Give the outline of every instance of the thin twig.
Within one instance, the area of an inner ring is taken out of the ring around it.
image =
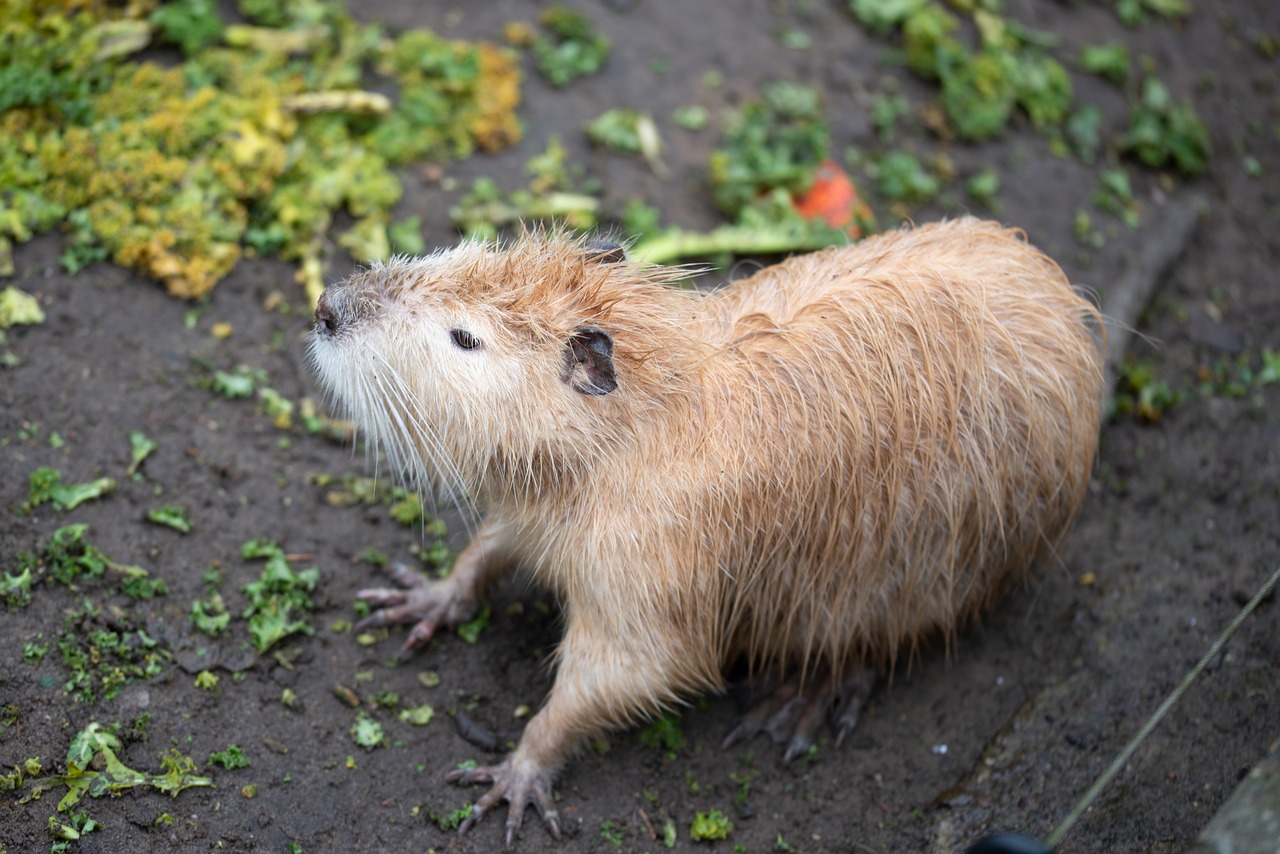
[[[1172,201],[1160,208],[1149,228],[1142,234],[1139,252],[1120,278],[1106,293],[1102,307],[1107,324],[1107,344],[1105,362],[1104,402],[1108,411],[1114,394],[1117,374],[1138,321],[1168,269],[1182,254],[1205,205],[1203,198],[1196,195]]]
[[[652,841],[656,841],[658,837],[655,829],[648,816],[643,808],[638,808],[638,813]]]

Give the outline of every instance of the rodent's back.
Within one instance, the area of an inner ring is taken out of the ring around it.
[[[876,236],[856,245],[793,258],[705,299],[702,332],[720,349],[705,367],[706,406],[724,432],[712,446],[726,451],[717,501],[735,515],[718,561],[735,574],[723,590],[723,620],[731,652],[745,652],[757,662],[823,659],[838,667],[849,656],[885,665],[932,630],[951,634],[960,622],[987,605],[1037,558],[1051,553],[1073,521],[1088,482],[1099,424],[1101,367],[1098,313],[1070,285],[1061,270],[1014,231],[966,219]]]

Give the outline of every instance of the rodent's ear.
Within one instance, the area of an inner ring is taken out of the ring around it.
[[[626,260],[625,248],[615,242],[603,239],[587,242],[584,247],[586,260],[598,263],[619,263]]]
[[[612,357],[613,345],[611,336],[603,330],[592,326],[576,328],[566,343],[564,356],[565,366],[561,378],[580,393],[591,395],[603,395],[614,391],[618,386]]]

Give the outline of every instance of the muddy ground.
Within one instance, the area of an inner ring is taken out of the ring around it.
[[[287,266],[245,261],[195,316],[155,285],[104,263],[69,278],[56,263],[62,238],[49,235],[18,248],[16,282],[46,305],[46,323],[9,334],[21,364],[0,374],[0,568],[68,522],[88,523],[90,540],[115,560],[146,566],[171,589],[142,608],[149,632],[177,652],[158,678],[131,684],[116,699],[82,703],[68,695],[56,640],[64,614],[105,588],[40,587],[30,607],[2,614],[0,766],[40,755],[47,771],[61,771],[70,737],[91,722],[123,724],[125,764],[154,771],[170,746],[192,756],[217,785],[170,796],[141,789],[79,805],[103,826],[79,843],[79,851],[489,851],[500,846],[502,820],[490,817],[463,839],[431,822],[480,794],[444,783],[444,774],[464,759],[497,759],[460,737],[451,714],[460,709],[505,742],[519,737],[518,706],[537,707],[550,683],[544,660],[558,638],[553,601],[515,580],[495,593],[492,623],[473,646],[450,634],[404,663],[394,662],[403,628],[366,647],[333,625],[352,618],[354,594],[375,572],[357,557],[369,547],[408,561],[423,535],[390,519],[385,506],[331,507],[313,475],[370,474],[362,455],[316,436],[278,431],[252,402],[222,399],[194,382],[213,368],[256,367],[290,400],[317,394],[303,355],[309,317]],[[1256,46],[1259,34],[1280,35],[1280,5],[1255,2],[1198,3],[1187,21],[1124,29],[1104,5],[1015,0],[1011,16],[1075,45],[1119,39],[1148,57],[1178,97],[1192,97],[1213,134],[1211,174],[1194,185],[1209,207],[1146,316],[1136,354],[1185,397],[1155,425],[1122,418],[1106,426],[1088,500],[1057,565],[1043,566],[947,655],[932,648],[878,693],[850,741],[789,768],[763,738],[726,753],[717,746],[740,710],[734,697],[707,697],[679,717],[687,744],[672,757],[625,732],[571,764],[557,786],[566,839],[556,845],[530,813],[520,846],[524,851],[660,850],[663,822],[673,819],[684,851],[695,812],[720,808],[736,825],[720,851],[954,851],[993,828],[1047,835],[1280,560],[1280,383],[1198,393],[1206,368],[1280,348],[1280,64]],[[929,97],[836,2],[593,2],[579,1],[615,44],[605,72],[556,91],[530,70],[525,88],[526,140],[513,150],[445,168],[463,186],[484,173],[510,188],[523,183],[520,166],[558,132],[587,172],[603,180],[608,204],[643,193],[673,222],[700,229],[718,222],[701,181],[715,128],[689,134],[665,120],[677,105],[700,102],[715,111],[756,96],[766,82],[785,77],[821,86],[832,119],[834,147],[874,146],[869,99],[891,76],[916,103]],[[1063,852],[1178,851],[1187,845],[1280,731],[1280,621],[1274,599],[1255,614],[1065,840]],[[999,219],[1021,226],[1079,282],[1104,293],[1148,235],[1154,209],[1189,189],[1133,168],[1145,225],[1134,231],[1095,211],[1108,239],[1103,249],[1083,248],[1072,235],[1075,210],[1089,207],[1098,168],[1052,157],[1043,139],[1020,122],[1002,142],[949,148],[963,176],[991,163],[1002,173]],[[244,620],[215,642],[192,633],[187,614],[210,566],[222,567],[221,592],[236,615],[262,566],[239,557],[242,542],[267,536],[320,572],[311,636],[294,636],[259,661],[243,652]],[[504,20],[534,18],[535,4],[362,0],[353,11],[391,27],[428,26],[457,36],[499,38]],[[642,107],[657,116],[668,144],[666,181],[635,159],[588,150],[576,128],[614,105]],[[437,717],[421,729],[372,704],[389,746],[365,752],[348,734],[357,713],[332,693],[336,683],[369,698],[391,690],[407,705],[433,704]],[[28,475],[40,465],[59,468],[70,483],[112,475],[116,493],[67,512],[23,511]],[[24,805],[0,796],[0,851],[45,852],[58,792]],[[431,247],[456,240],[445,211],[457,193],[413,171],[403,213],[423,216]],[[1078,78],[1078,96],[1123,121],[1123,98],[1103,83]],[[148,510],[166,503],[186,506],[195,529],[187,535],[143,521]],[[136,478],[127,478],[130,430],[141,430],[159,444]],[[231,742],[242,746],[253,765],[231,772],[206,762]],[[914,212],[920,221],[959,211],[963,194]],[[780,46],[785,27],[809,34],[808,51]],[[192,684],[210,663],[222,681],[212,693]],[[51,647],[38,665],[22,661],[27,642]],[[938,144],[917,130],[900,144],[928,151]],[[706,89],[703,72],[722,71],[725,85]],[[1242,167],[1246,154],[1258,158],[1261,178]],[[234,328],[225,341],[210,334],[220,321]],[[285,687],[299,698],[293,709],[280,702]],[[288,310],[263,308],[280,293]]]

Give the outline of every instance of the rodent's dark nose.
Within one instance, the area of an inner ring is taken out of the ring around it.
[[[329,291],[324,291],[319,298],[315,312],[315,320],[317,332],[331,336],[337,333],[340,327],[340,319],[337,313],[333,308],[329,299]]]

